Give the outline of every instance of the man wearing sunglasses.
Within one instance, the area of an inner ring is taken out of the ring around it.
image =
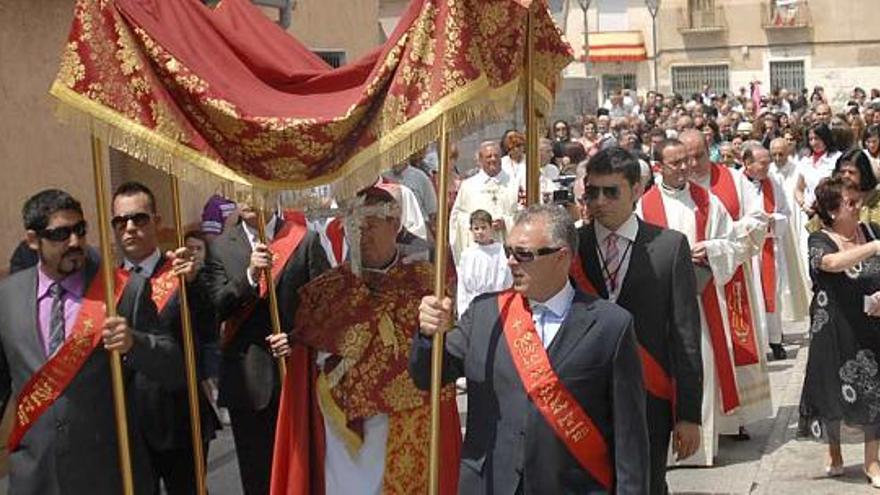
[[[204,349],[217,325],[214,312],[203,291],[198,290],[193,284],[196,274],[194,256],[186,247],[164,253],[159,248],[158,232],[161,225],[161,217],[157,211],[155,197],[149,188],[139,182],[126,182],[119,186],[113,194],[111,223],[123,260],[119,270],[145,278],[152,284],[154,296],[168,292],[167,297],[158,297],[157,306],[163,328],[177,340],[178,348],[182,349],[182,329],[177,282],[179,274],[185,275],[189,284],[187,289],[191,321],[195,339],[197,363],[202,363]],[[154,488],[158,494],[160,481],[169,495],[195,493],[196,487],[187,392],[184,386],[171,388],[143,373],[137,373],[135,377],[134,391],[141,429],[145,438],[154,472]],[[220,424],[206,396],[200,393],[201,430],[203,439],[203,450],[207,459],[207,446]],[[204,379],[203,373],[198,372],[198,380]]]
[[[108,350],[122,353],[125,387],[130,393],[135,373],[143,373],[168,386],[182,386],[183,361],[172,337],[162,332],[145,278],[131,278],[127,284],[117,283],[117,316],[106,318],[99,262],[87,253],[86,239],[87,229],[80,203],[64,191],[49,189],[32,196],[24,205],[23,216],[28,244],[39,253],[39,265],[16,273],[0,283],[0,409],[13,397],[18,410],[10,442],[10,493],[78,493],[117,494],[122,486],[116,447],[116,431]],[[151,494],[151,467],[130,395],[128,411],[133,478],[137,493]]]
[[[433,334],[449,329],[444,354],[443,381],[448,383],[462,376],[467,377],[468,409],[466,435],[462,449],[459,494],[504,494],[597,493],[642,494],[649,493],[649,448],[645,414],[645,392],[631,315],[620,307],[575,289],[567,277],[579,240],[569,213],[555,205],[533,205],[517,214],[505,246],[515,285],[507,291],[477,296],[456,324],[452,317],[452,300],[427,296],[421,300],[419,334],[414,338],[410,358],[410,372],[419,388],[429,389]]]
[[[616,303],[633,314],[636,335],[641,348],[640,354],[647,392],[646,407],[651,447],[651,494],[667,494],[665,475],[671,432],[673,452],[679,460],[692,456],[700,442],[700,432],[703,376],[700,343],[700,323],[694,272],[687,238],[678,232],[651,225],[639,219],[634,212],[635,204],[641,196],[640,165],[636,157],[622,148],[616,147],[601,151],[587,162],[584,199],[593,215],[593,222],[579,229],[579,252],[572,266],[572,277],[581,289]]]

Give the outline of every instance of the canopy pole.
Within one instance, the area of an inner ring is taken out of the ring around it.
[[[196,494],[201,495],[206,495],[205,470],[198,386],[198,381],[196,367],[195,348],[188,299],[186,275],[179,275],[179,288],[178,295],[180,303],[180,314],[182,330],[182,337],[187,385],[193,453],[194,471],[196,478]],[[178,247],[185,247],[185,239],[182,216],[179,183],[177,176],[170,175],[173,210],[177,242]]]
[[[266,280],[268,291],[270,317],[272,328],[272,333],[276,335],[282,333],[279,313],[279,309],[273,274],[270,267],[263,272]],[[262,244],[268,245],[265,228],[266,224],[265,205],[258,205],[257,212],[257,220],[258,236]],[[283,383],[286,375],[286,362],[282,356],[277,359],[281,383]]]
[[[450,170],[450,143],[447,116],[443,113],[441,121],[440,152],[437,225],[435,239],[434,296],[441,300],[446,296],[446,281],[449,223],[448,186]],[[439,495],[440,450],[441,434],[440,414],[444,341],[442,329],[433,335],[431,369],[432,369],[430,394],[431,404],[429,482],[429,495]]]
[[[93,134],[91,138],[91,149],[99,231],[100,238],[101,268],[104,286],[106,317],[117,317],[114,293],[114,276],[116,268],[113,262],[111,238],[108,225],[109,211],[104,173],[103,156],[104,147],[100,139]],[[121,357],[119,351],[111,351],[109,355],[117,435],[117,443],[124,495],[130,495],[134,493],[126,403]]]
[[[526,23],[526,42],[524,75],[525,79],[525,95],[523,108],[524,116],[524,123],[526,127],[526,200],[528,205],[540,203],[540,170],[542,165],[539,161],[539,150],[538,121],[535,105],[535,89],[534,68],[535,54],[534,50],[535,42],[535,34],[534,5],[528,8]]]

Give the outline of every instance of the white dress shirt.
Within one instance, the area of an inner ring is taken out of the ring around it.
[[[619,262],[615,262],[612,266],[605,267],[611,275],[615,275],[615,289],[612,291],[606,280],[606,287],[610,301],[616,302],[619,293],[627,272],[632,250],[630,246],[635,241],[638,231],[638,222],[637,217],[634,212],[629,218],[614,231],[618,236],[617,240],[618,254],[622,257]],[[595,229],[597,244],[597,253],[601,260],[606,260],[606,240],[612,231],[605,227],[599,222],[595,222]],[[607,274],[603,272],[603,280]]]
[[[152,254],[139,263],[135,263],[127,258],[124,259],[123,264],[124,269],[130,272],[136,272],[147,278],[151,277],[157,268],[161,258],[161,253],[157,247]]]
[[[529,300],[532,311],[533,320],[538,334],[541,339],[545,349],[549,347],[559,330],[570,309],[575,293],[571,283],[567,281],[565,285],[562,289],[549,299],[543,302]]]

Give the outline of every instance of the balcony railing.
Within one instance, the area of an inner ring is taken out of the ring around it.
[[[771,0],[765,3],[762,13],[762,24],[763,28],[768,30],[785,29],[802,29],[810,27],[812,23],[809,6],[807,0],[785,0],[781,1],[775,0]]]
[[[678,31],[684,34],[695,33],[709,33],[723,31],[727,29],[723,9],[719,7],[702,9],[684,8],[679,8],[679,20]]]

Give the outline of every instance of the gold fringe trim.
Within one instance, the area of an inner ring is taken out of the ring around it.
[[[363,443],[363,439],[356,433],[347,426],[347,419],[344,412],[333,399],[326,376],[322,371],[316,380],[318,403],[324,418],[330,426],[343,440],[350,455],[355,459]]]
[[[219,179],[232,185],[235,189],[259,197],[276,191],[301,191],[308,197],[311,188],[330,184],[332,194],[338,199],[350,198],[363,188],[373,184],[381,173],[438,140],[441,132],[441,117],[445,115],[453,137],[460,137],[509,115],[515,105],[521,84],[519,77],[498,88],[491,88],[483,76],[441,99],[431,107],[380,137],[377,141],[359,152],[335,172],[310,181],[269,181],[236,172],[216,160],[136,122],[121,114],[74,91],[56,80],[49,91],[57,100],[56,113],[61,120],[86,130],[118,149],[145,163],[189,182],[201,182]],[[536,80],[538,111],[547,115],[552,108],[554,95]]]

